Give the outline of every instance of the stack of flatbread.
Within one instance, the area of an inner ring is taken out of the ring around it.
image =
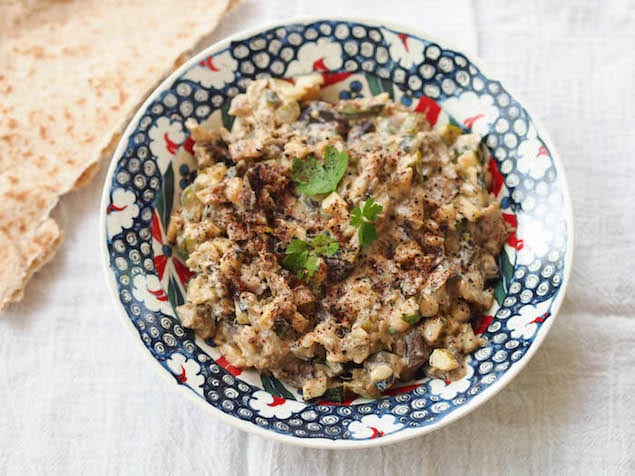
[[[140,101],[186,52],[215,27],[222,16],[237,0],[56,0],[0,0],[0,312],[12,301],[18,301],[30,276],[51,258],[61,241],[61,231],[49,215],[61,195],[88,182],[95,171],[100,158],[109,153],[126,119]]]

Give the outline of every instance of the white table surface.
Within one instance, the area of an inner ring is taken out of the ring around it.
[[[552,134],[566,166],[576,218],[576,243],[574,265],[565,303],[542,348],[519,376],[499,394],[470,415],[431,435],[386,447],[345,452],[303,449],[275,443],[228,427],[171,391],[150,367],[119,320],[103,280],[97,236],[98,204],[105,171],[87,188],[64,198],[54,213],[67,235],[63,246],[51,264],[38,273],[27,288],[25,299],[0,319],[0,474],[115,474],[316,475],[537,474],[612,475],[635,474],[635,217],[630,205],[635,199],[635,4],[632,0],[561,2],[544,0],[533,2],[454,1],[248,0],[213,34],[214,39],[279,18],[301,15],[360,15],[409,25],[440,35],[481,56],[512,89],[527,100]]]

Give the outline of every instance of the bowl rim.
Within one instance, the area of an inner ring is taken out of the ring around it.
[[[318,438],[301,438],[272,431],[224,413],[182,385],[173,385],[174,379],[139,340],[137,329],[130,319],[119,299],[116,282],[110,268],[106,229],[106,208],[109,203],[112,179],[119,158],[125,150],[127,140],[148,107],[156,97],[186,71],[213,52],[227,48],[233,41],[252,36],[277,27],[323,21],[340,21],[387,28],[412,34],[433,42],[444,48],[461,53],[484,74],[504,84],[495,68],[484,63],[478,56],[421,29],[378,18],[336,15],[332,16],[310,16],[290,17],[251,28],[244,29],[207,46],[184,62],[157,85],[139,106],[128,122],[111,157],[105,179],[100,202],[98,236],[105,278],[119,316],[131,337],[155,370],[175,390],[222,422],[249,433],[296,446],[323,449],[357,449],[375,447],[401,442],[433,432],[454,422],[475,410],[507,386],[526,366],[543,342],[559,312],[565,296],[570,276],[573,259],[574,239],[574,219],[568,184],[563,164],[554,143],[541,120],[533,113],[524,98],[505,85],[506,91],[518,101],[527,112],[541,138],[549,150],[557,171],[563,197],[563,210],[568,227],[563,278],[558,292],[553,302],[551,318],[545,321],[538,330],[531,345],[523,357],[496,381],[466,403],[436,422],[425,426],[410,428],[375,439],[359,440],[349,440]]]

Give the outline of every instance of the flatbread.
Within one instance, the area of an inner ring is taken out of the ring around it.
[[[66,1],[40,0],[0,1],[0,312],[10,303],[21,299],[24,287],[31,275],[51,258],[61,241],[61,230],[49,215],[61,195],[88,182],[96,170],[99,158],[116,143],[116,135],[128,115],[150,89],[198,40],[211,31],[235,0],[70,0]]]

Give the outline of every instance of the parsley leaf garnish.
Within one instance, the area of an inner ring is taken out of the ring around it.
[[[366,222],[362,222],[358,229],[358,236],[360,244],[365,248],[369,246],[374,241],[378,238],[378,235],[376,229],[373,225]]]
[[[338,151],[334,146],[327,146],[325,151],[323,164],[315,158],[311,156],[304,159],[294,158],[292,166],[292,176],[297,185],[298,190],[307,195],[315,195],[333,192],[336,188],[346,171],[348,165],[349,157],[345,151]]]
[[[362,247],[366,248],[378,237],[376,228],[373,226],[376,222],[383,209],[382,205],[376,203],[372,197],[365,202],[364,207],[357,206],[352,210],[349,223],[358,229],[358,238]]]
[[[317,254],[325,256],[331,256],[336,253],[339,249],[339,243],[333,238],[326,234],[322,234],[315,237],[311,242],[311,246]]]
[[[307,258],[304,264],[304,269],[298,272],[298,278],[304,278],[307,283],[310,279],[318,269],[318,256],[314,253],[309,253]]]
[[[309,245],[306,241],[293,238],[285,250],[285,256],[283,260],[283,265],[292,271],[300,273],[301,270],[303,270],[308,259],[309,253],[308,249]]]
[[[285,250],[285,256],[282,263],[285,267],[297,274],[298,278],[303,279],[308,282],[318,269],[318,256],[333,256],[339,249],[339,243],[333,238],[326,234],[322,234],[315,237],[309,242],[297,238],[293,238]]]

